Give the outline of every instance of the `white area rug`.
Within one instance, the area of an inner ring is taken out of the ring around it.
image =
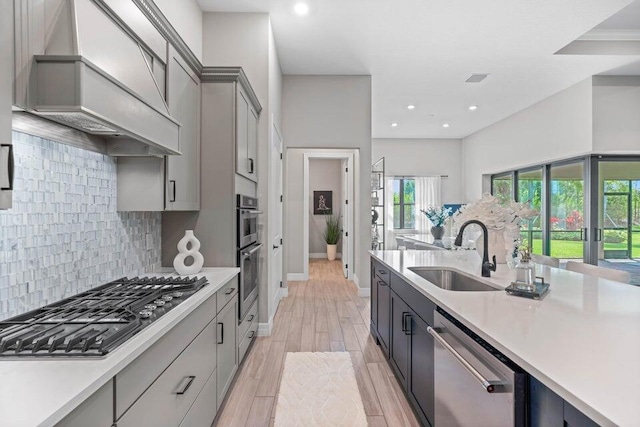
[[[367,426],[367,421],[350,356],[348,352],[303,352],[301,353],[287,353],[278,396],[275,418],[275,427],[325,427],[354,427]]]

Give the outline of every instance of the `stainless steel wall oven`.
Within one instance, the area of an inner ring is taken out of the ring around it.
[[[242,321],[251,306],[258,296],[258,292],[260,275],[259,268],[261,243],[258,243],[258,228],[259,216],[262,212],[258,210],[257,198],[237,194],[237,264],[240,269],[240,275],[239,296],[240,300],[239,307],[239,320]]]

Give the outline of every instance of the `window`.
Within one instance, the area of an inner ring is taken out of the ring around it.
[[[394,199],[394,211],[393,215],[394,223],[394,229],[415,229],[415,179],[396,178],[393,183]]]
[[[506,174],[508,175],[494,176],[492,178],[492,194],[498,199],[501,204],[509,204],[513,199],[513,178],[511,174]]]

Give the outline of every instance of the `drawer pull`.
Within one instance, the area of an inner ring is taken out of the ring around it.
[[[252,314],[248,316],[247,321],[247,322],[251,322],[255,317],[256,316]]]
[[[387,273],[387,271],[382,270],[378,270],[378,273],[382,275],[386,275]]]
[[[247,337],[250,339],[254,337],[255,335],[255,331],[250,331],[250,335]]]
[[[178,391],[175,393],[178,395],[184,395],[188,390],[191,386],[196,377],[197,376],[188,376],[183,379],[184,380],[182,381],[187,380],[187,381],[183,387]]]
[[[218,334],[219,340],[218,338],[217,344],[223,344],[224,340],[224,323],[218,323],[219,330]]]
[[[225,295],[229,295],[233,293],[235,290],[235,288],[232,288],[228,289],[225,293]]]

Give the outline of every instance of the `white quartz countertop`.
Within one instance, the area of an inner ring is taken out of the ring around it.
[[[239,273],[239,268],[204,268],[196,277],[206,276],[209,284],[121,345],[103,359],[74,359],[70,360],[50,359],[44,360],[38,359],[0,360],[0,425],[4,427],[21,427],[52,426],[61,420],[159,339],[230,280]],[[171,268],[148,276],[176,276]]]
[[[443,290],[419,276],[408,268],[417,266],[448,267],[480,276],[481,257],[474,251],[371,251],[372,256],[393,270],[425,295],[511,359],[575,407],[602,425],[640,426],[640,287],[620,283],[546,266],[538,266],[538,275],[543,275],[551,285],[549,293],[539,301],[512,296],[504,292],[459,292]],[[515,278],[515,272],[500,264],[497,270],[488,281],[503,288],[509,285]]]

